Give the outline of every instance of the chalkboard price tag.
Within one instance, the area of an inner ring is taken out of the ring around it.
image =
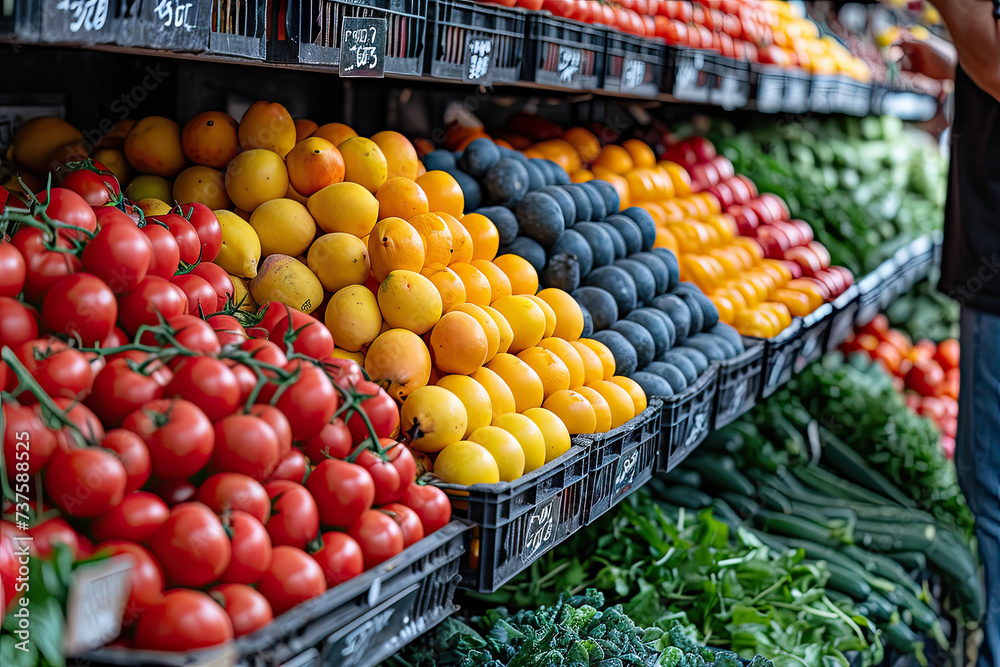
[[[42,0],[42,40],[49,42],[87,43],[104,43],[113,41],[117,30],[117,23],[114,18],[114,13],[109,0]]]
[[[624,62],[623,67],[620,85],[620,90],[623,92],[636,89],[644,83],[646,72],[646,63],[639,60],[626,58]]]
[[[154,0],[154,2],[144,3],[143,7],[148,7],[151,14],[151,22],[164,30],[190,31],[197,26],[198,10],[197,3],[190,0]]]
[[[493,53],[493,41],[491,37],[482,38],[469,36],[466,47],[465,67],[463,73],[463,80],[469,83],[486,84],[492,82],[490,78]]]
[[[557,67],[560,83],[566,86],[571,86],[578,85],[580,75],[582,55],[580,49],[561,45],[560,44],[558,52],[558,62]]]
[[[384,78],[387,34],[387,18],[351,17],[344,19],[342,32],[339,71],[340,77],[361,77]]]

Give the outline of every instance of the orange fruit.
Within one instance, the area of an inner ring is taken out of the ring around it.
[[[296,133],[296,143],[300,142],[312,135],[318,128],[318,124],[311,120],[305,119],[296,119],[294,122]]]
[[[515,437],[524,454],[524,474],[540,467],[546,462],[546,451],[545,436],[536,422],[526,415],[514,413],[509,413],[499,417],[492,425],[502,429]],[[532,408],[538,411],[542,408]]]
[[[124,152],[129,163],[138,173],[151,174],[167,178],[174,178],[186,165],[186,159],[182,146],[180,126],[174,121],[160,116],[150,116],[141,119],[131,129],[125,139]],[[52,159],[47,155],[43,164],[51,164]]]
[[[369,236],[368,245],[369,256],[372,272],[381,283],[391,271],[401,269],[418,272],[423,268],[424,262],[423,240],[417,230],[404,219],[392,217],[377,222]]]
[[[809,294],[803,292],[790,289],[781,288],[776,290],[773,295],[775,301],[785,305],[792,316],[804,317],[814,311]]]
[[[791,323],[791,314],[788,308],[785,304],[771,301],[766,301],[760,304],[760,309],[765,312],[772,313],[778,319],[780,330],[788,327]]]
[[[289,182],[288,190],[286,191],[285,198],[293,200],[304,205],[308,205],[308,197],[306,197],[297,192]]]
[[[346,233],[362,238],[370,234],[378,219],[379,204],[376,198],[362,186],[355,183],[343,182],[329,185],[309,197],[307,205],[318,226],[326,233]]]
[[[370,379],[375,382],[388,381],[387,393],[400,402],[416,389],[427,385],[430,377],[431,365],[430,355],[423,341],[416,333],[403,329],[390,329],[377,337],[370,346],[365,356],[364,368]]]
[[[584,338],[579,341],[596,354],[600,360],[603,368],[604,377],[601,379],[608,379],[615,375],[616,363],[613,355],[609,349],[602,343],[596,340],[587,338]]]
[[[512,391],[498,374],[486,367],[478,369],[469,376],[476,381],[486,390],[490,398],[493,420],[504,414],[515,412],[516,408],[515,400]]]
[[[386,159],[379,146],[369,139],[361,137],[350,137],[337,146],[343,157],[345,171],[344,180],[357,183],[365,187],[370,193],[375,193],[387,179],[387,173],[388,169]]]
[[[583,385],[604,379],[604,366],[602,360],[594,350],[579,340],[570,341],[570,343],[580,356],[583,365],[584,375]]]
[[[490,303],[504,296],[509,296],[512,292],[510,282],[506,274],[498,267],[493,263],[487,260],[472,260],[471,265],[479,270],[486,277],[490,284],[491,292]]]
[[[597,433],[603,433],[609,431],[612,427],[613,421],[610,407],[602,395],[594,389],[586,386],[573,389],[590,402],[594,410],[596,422],[594,432]]]
[[[406,329],[417,334],[423,334],[430,330],[442,317],[442,303],[440,295],[433,283],[427,278],[413,271],[407,270],[394,270],[382,281],[377,294],[379,307],[386,323],[391,327]]]
[[[548,305],[553,311],[555,318],[555,327],[552,335],[570,341],[579,339],[584,326],[582,310],[576,300],[563,290],[556,288],[548,288],[538,292],[537,297]]]
[[[431,170],[415,179],[426,194],[431,211],[443,211],[457,218],[464,215],[464,195],[457,181],[449,173],[439,170]]]
[[[596,391],[604,398],[610,409],[611,421],[611,428],[616,428],[633,418],[636,414],[634,402],[629,392],[617,384],[609,381],[599,381],[587,386]]]
[[[420,274],[429,278],[438,290],[442,300],[442,306],[443,312],[447,312],[457,305],[466,302],[465,287],[460,277],[451,269],[441,264],[432,264],[424,267]]]
[[[239,153],[240,146],[237,131],[238,124],[232,117],[223,112],[208,111],[196,115],[187,122],[182,130],[181,139],[183,151],[188,160],[201,165],[222,169]]]
[[[526,260],[518,255],[506,254],[491,260],[507,277],[511,287],[511,293],[518,295],[534,295],[538,290],[538,276],[533,266]]]
[[[496,257],[499,245],[499,234],[493,222],[483,215],[476,213],[470,213],[463,216],[460,221],[472,240],[473,250],[473,259],[480,259],[492,262]]]
[[[542,407],[556,415],[564,424],[571,435],[594,433],[597,423],[597,417],[592,403],[581,394],[573,390],[557,391],[545,400]]]
[[[570,175],[572,183],[584,183],[589,181],[594,180],[595,176],[591,171],[585,169],[581,169],[574,172]]]
[[[467,263],[454,263],[449,266],[461,279],[465,288],[466,302],[481,306],[487,306],[491,304],[492,288],[487,277],[475,267]]]
[[[452,311],[444,314],[431,330],[430,339],[430,349],[436,368],[445,373],[469,374],[481,367],[487,356],[488,344],[486,335],[477,320],[472,316],[460,311]]]
[[[372,136],[371,140],[380,147],[386,159],[389,178],[402,177],[413,180],[417,178],[419,161],[416,151],[411,142],[402,134],[392,131],[382,131]]]
[[[467,437],[472,431],[491,424],[493,420],[491,399],[484,386],[468,375],[446,375],[435,382],[436,386],[449,390],[463,403],[467,416],[467,427],[463,437]],[[511,406],[514,401],[511,397]]]
[[[541,406],[544,399],[544,387],[541,379],[532,367],[514,355],[508,354],[497,354],[492,360],[487,363],[486,367],[498,374],[508,386],[513,394],[517,412],[522,412],[529,408]]]
[[[619,197],[621,209],[628,208],[631,204],[631,197],[629,185],[623,176],[616,174],[605,174],[597,177],[608,182],[614,187]],[[597,176],[597,171],[595,168],[595,176]]]
[[[545,463],[554,460],[570,449],[571,445],[571,435],[562,420],[552,412],[544,408],[532,408],[523,412],[523,416],[532,420],[542,433],[545,449]]]
[[[588,129],[581,127],[575,127],[567,130],[563,133],[563,138],[571,144],[575,149],[584,163],[588,164],[597,159],[601,152],[600,140]]]
[[[240,121],[238,129],[239,142],[241,150],[258,149],[271,150],[283,158],[291,151],[296,142],[296,130],[294,122],[286,108],[279,103],[273,103],[261,100],[251,105]]]
[[[451,261],[453,254],[453,243],[450,228],[442,217],[436,214],[424,212],[410,217],[408,221],[420,235],[424,246],[424,262],[425,266],[436,264],[448,265]]]
[[[382,184],[374,194],[379,203],[379,218],[394,217],[399,217],[407,220],[419,214],[427,214],[429,210],[426,197],[421,189],[412,179],[398,177],[391,177]]]
[[[345,168],[343,159],[339,151],[334,145],[322,138],[312,137],[297,143],[286,156],[286,165],[290,182],[297,192],[304,196],[308,197],[329,185],[344,181]]]
[[[435,211],[432,209],[433,212],[446,222],[451,233],[453,251],[452,252],[450,263],[471,263],[474,258],[474,251],[472,238],[461,222],[449,213],[445,211]]]
[[[545,324],[544,337],[549,337],[554,335],[556,324],[556,316],[554,311],[548,303],[536,295],[524,295],[525,297],[530,299],[536,303],[542,310],[545,317]]]
[[[724,295],[720,294],[713,294],[708,296],[719,312],[719,319],[725,323],[732,325],[736,316],[736,309],[731,299]]]
[[[631,379],[623,376],[614,376],[607,381],[624,389],[633,402],[634,414],[638,415],[646,409],[647,405],[647,398],[644,391],[638,383]]]
[[[621,146],[615,145],[607,145],[602,150],[601,154],[592,162],[592,169],[596,167],[603,167],[608,169],[615,174],[624,174],[634,168],[634,163],[631,155],[626,149]]]
[[[311,136],[325,139],[335,146],[339,146],[339,144],[350,138],[359,136],[354,130],[345,124],[339,123],[329,123],[319,127],[312,132]]]
[[[348,351],[357,352],[372,343],[379,334],[383,322],[375,295],[362,285],[350,285],[339,290],[332,296],[327,304],[324,315],[324,321],[333,336],[337,346]]]
[[[205,205],[212,210],[228,209],[231,203],[225,188],[225,181],[223,172],[207,166],[195,165],[186,169],[180,173],[174,181],[172,193],[174,201],[185,203],[197,202]]]
[[[481,428],[469,435],[469,442],[474,442],[487,450],[496,462],[500,481],[511,482],[519,478],[524,474],[525,464],[525,455],[518,440],[509,432],[501,428],[493,426],[487,426]],[[475,469],[474,467],[464,463],[462,468]]]
[[[580,354],[569,341],[556,337],[546,337],[539,342],[538,346],[550,351],[558,357],[566,367],[569,374],[569,388],[586,384],[584,364]]]
[[[544,396],[547,397],[558,390],[570,389],[570,373],[565,363],[554,353],[548,349],[536,346],[524,349],[516,356],[530,366],[536,373],[542,381]]]
[[[63,119],[52,116],[43,116],[26,121],[15,134],[11,144],[9,157],[36,175],[43,176],[48,174],[50,162],[48,160],[49,155],[58,148],[69,143],[82,141],[84,137],[78,129]]]
[[[525,296],[504,296],[491,304],[507,321],[510,325],[513,333],[513,339],[508,350],[515,354],[526,348],[534,346],[545,336],[546,328],[546,315],[540,306],[533,300]]]
[[[485,359],[483,363],[489,362],[497,353],[500,345],[500,333],[496,323],[485,309],[470,303],[464,303],[453,306],[449,311],[460,312],[468,315],[472,317],[478,322],[486,337],[487,343],[487,349]]]
[[[284,197],[289,185],[286,167],[283,161],[275,152],[264,149],[251,149],[241,153],[229,163],[225,176],[225,186],[230,199],[236,207],[251,213],[261,204],[267,201]]]
[[[513,332],[509,324],[504,316],[491,306],[483,306],[482,309],[489,315],[496,325],[498,329],[498,352],[504,353],[508,351],[513,338]]]

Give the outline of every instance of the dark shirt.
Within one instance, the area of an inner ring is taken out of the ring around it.
[[[978,87],[959,66],[956,75],[947,204],[945,209],[944,242],[939,290],[957,300],[963,305],[1000,315],[1000,102]]]

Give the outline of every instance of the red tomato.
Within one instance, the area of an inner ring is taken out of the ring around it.
[[[328,328],[323,323],[309,315],[297,310],[291,310],[291,318],[282,318],[271,329],[268,338],[286,350],[287,341],[285,337],[294,336],[291,347],[294,351],[316,360],[323,359],[330,356],[334,350],[334,340]],[[290,324],[293,328],[293,333],[289,333]]]
[[[124,467],[126,474],[125,494],[140,489],[150,477],[152,466],[148,448],[143,440],[136,433],[123,429],[114,429],[107,432],[99,445],[114,452]]]
[[[424,528],[425,535],[429,535],[447,524],[451,518],[451,504],[446,494],[439,488],[432,486],[413,483],[405,490],[400,503],[414,510],[419,517]]]
[[[258,338],[252,338],[245,341],[240,345],[240,349],[249,353],[258,362],[281,368],[285,366],[288,362],[283,350],[274,343],[264,339]]]
[[[165,226],[175,238],[178,244],[180,260],[188,264],[193,264],[200,261],[201,245],[201,240],[193,225],[181,216],[171,213],[151,217],[147,221],[147,225],[158,224]]]
[[[178,269],[180,258],[180,251],[177,241],[167,228],[157,224],[148,222],[145,226],[140,229],[150,243],[152,250],[152,257],[148,271],[148,275],[166,279],[172,278]]]
[[[222,235],[221,226],[215,214],[206,205],[199,203],[185,203],[180,205],[181,212],[195,230],[201,242],[201,263],[213,261],[219,253],[222,243]]]
[[[36,196],[40,203],[47,203],[45,214],[49,218],[64,224],[71,225],[83,231],[78,231],[70,229],[60,229],[57,234],[69,239],[87,240],[88,236],[87,232],[92,233],[96,231],[97,225],[96,215],[86,200],[74,191],[64,188],[52,188],[47,192],[41,192]],[[41,220],[41,213],[35,218]]]
[[[197,491],[197,489],[193,483],[186,479],[159,480],[155,479],[147,485],[147,489],[162,498],[166,503],[171,508],[186,502],[194,501]]]
[[[104,226],[121,223],[137,227],[137,221],[138,215],[134,218],[121,210],[113,206],[101,206],[92,208],[97,219],[99,229]]]
[[[70,172],[60,180],[60,187],[71,190],[81,196],[90,207],[102,206],[106,205],[114,194],[100,175],[87,169],[77,169]]]
[[[331,588],[361,574],[364,570],[364,564],[363,555],[360,547],[354,539],[345,533],[336,531],[330,531],[322,535],[323,546],[311,554],[312,558],[319,564],[323,571],[327,586]]]
[[[158,399],[147,403],[126,417],[122,426],[137,433],[145,440],[153,462],[153,472],[156,477],[166,480],[185,478],[201,470],[210,461],[214,444],[214,432],[211,423],[202,410],[189,401],[177,399]]]
[[[76,273],[60,280],[49,289],[44,299],[41,311],[43,326],[50,332],[79,338],[85,347],[91,347],[105,339],[113,330],[118,317],[118,305],[114,294],[108,285],[98,277],[87,273]]]
[[[216,311],[218,297],[214,288],[205,280],[198,276],[190,274],[182,274],[172,278],[171,283],[179,287],[187,297],[188,303],[187,314],[197,317],[203,317]]]
[[[306,481],[306,486],[316,500],[319,510],[319,515],[324,525],[340,527],[348,527],[355,523],[363,513],[371,509],[375,500],[376,486],[371,474],[362,466],[335,459],[326,459],[318,463]]]
[[[363,372],[359,364],[352,360],[332,357],[327,357],[322,360],[323,368],[334,384],[344,389],[355,387],[361,382],[365,380]]]
[[[24,259],[19,250],[10,242],[0,238],[0,297],[17,297],[24,288],[27,268]]]
[[[271,514],[265,526],[274,545],[288,545],[303,548],[319,534],[319,515],[316,501],[307,489],[300,484],[285,480],[274,480],[265,484],[265,489],[272,500]]]
[[[256,387],[258,381],[254,372],[246,365],[230,359],[224,359],[223,362],[235,375],[240,388],[239,405],[244,405]]]
[[[370,569],[400,553],[404,547],[404,540],[402,531],[399,525],[385,513],[378,510],[366,510],[348,530],[348,534],[357,541],[362,550],[365,565],[365,569]]]
[[[234,634],[234,639],[249,634],[269,624],[273,619],[273,614],[269,602],[261,593],[248,585],[237,583],[227,583],[212,588],[209,593],[212,598],[219,602],[232,622]]]
[[[301,451],[296,448],[292,448],[291,452],[284,458],[281,461],[271,475],[269,481],[292,481],[297,483],[301,483],[305,480],[309,462]]]
[[[169,281],[154,275],[149,275],[133,290],[119,296],[119,320],[123,330],[134,335],[142,325],[154,326],[159,323],[158,315],[168,320],[174,316],[186,313],[188,305],[186,295]]]
[[[154,376],[142,374],[132,369],[127,358],[111,359],[94,379],[90,396],[86,399],[86,405],[91,408],[104,424],[110,427],[119,427],[126,416],[148,402],[164,396],[164,389]]]
[[[81,262],[75,255],[57,251],[49,250],[45,247],[45,235],[41,230],[26,227],[15,233],[10,242],[18,250],[24,260],[26,271],[23,290],[25,300],[32,303],[39,303],[50,287],[63,278],[80,270]],[[59,236],[55,243],[56,247],[69,249],[72,245],[66,238]]]
[[[97,445],[106,436],[102,425],[97,417],[89,408],[73,399],[63,398],[56,398],[52,401],[62,410],[66,418],[77,427],[79,433],[68,425],[55,430],[57,448],[65,450],[86,445]],[[39,403],[34,406],[37,415],[42,416],[42,409]],[[82,433],[83,439],[79,438]]]
[[[218,265],[211,262],[202,261],[191,269],[189,274],[197,276],[205,280],[212,286],[216,293],[217,297],[216,306],[211,312],[217,312],[222,310],[225,306],[227,301],[230,297],[234,297],[235,291],[231,277]],[[210,314],[208,310],[205,314]]]
[[[114,507],[106,514],[91,521],[90,530],[97,540],[122,539],[143,542],[156,531],[159,526],[166,521],[171,513],[165,502],[154,494],[146,491],[135,491],[124,496],[121,503]]]
[[[257,588],[267,599],[275,615],[281,615],[295,606],[326,591],[326,584],[323,571],[317,562],[302,550],[291,546],[283,545],[274,548],[271,566],[257,582]]]
[[[271,513],[270,498],[262,485],[248,476],[236,473],[218,473],[205,480],[198,489],[196,497],[198,501],[204,504],[218,514],[230,511],[239,511],[244,512],[255,518],[261,523],[266,523]]]
[[[52,458],[45,470],[45,484],[49,495],[58,508],[70,516],[89,518],[104,514],[123,500],[127,482],[127,474],[121,461],[108,449],[87,447],[58,451]]]
[[[959,368],[960,350],[959,340],[954,339],[947,339],[938,344],[933,358],[942,368],[946,372],[950,370]]]
[[[915,391],[923,396],[938,396],[942,391],[945,381],[945,375],[939,364],[931,359],[915,363],[905,377],[906,388]]]
[[[315,464],[328,458],[335,458],[344,459],[350,454],[353,448],[353,443],[351,433],[342,420],[337,418],[323,427],[320,432],[303,441],[300,445],[305,454]]]
[[[399,472],[388,460],[384,460],[377,454],[369,449],[364,449],[356,459],[356,464],[367,470],[373,480],[375,492],[374,497],[374,505],[382,505],[399,497],[407,484],[411,482],[412,478],[404,481],[400,479]]]
[[[33,311],[14,298],[6,296],[0,296],[0,346],[14,347],[29,340],[37,338],[39,332],[37,319]]]
[[[132,561],[132,568],[130,575],[131,587],[123,619],[126,626],[135,622],[144,610],[160,601],[163,597],[165,576],[162,567],[151,552],[136,542],[125,540],[108,540],[97,545],[96,552],[112,555],[127,555]]]
[[[168,319],[167,323],[173,330],[173,342],[165,337],[159,338],[161,344],[168,345],[175,341],[176,345],[193,352],[209,355],[217,355],[221,349],[220,341],[209,323],[195,316],[187,314],[181,314]]]
[[[270,566],[272,554],[271,540],[262,523],[248,513],[240,511],[232,511],[226,520],[231,534],[232,558],[228,567],[220,578],[221,582],[250,584],[256,582]]]
[[[397,524],[400,528],[403,536],[403,548],[407,548],[424,537],[424,530],[419,517],[414,510],[404,505],[397,503],[390,503],[378,508],[383,512],[388,514]]]
[[[165,389],[166,396],[184,399],[200,407],[210,421],[215,422],[234,413],[238,405],[240,393],[239,383],[235,375],[222,361],[209,357],[187,357],[175,368],[173,377]]]
[[[192,590],[179,589],[166,592],[161,601],[148,608],[139,618],[135,638],[135,648],[175,652],[187,651],[215,646],[231,640],[234,636],[234,629],[229,617],[220,605],[207,594]]]
[[[402,483],[398,493],[391,498],[392,501],[397,501],[401,499],[405,493],[407,488],[416,478],[416,462],[410,449],[406,446],[400,443],[387,439],[382,439],[380,442],[381,446],[387,451],[387,456],[391,465],[397,470],[400,479]]]
[[[205,505],[195,502],[178,504],[171,510],[170,517],[156,529],[148,541],[150,548],[163,565],[168,578],[174,583],[189,587],[201,587],[218,580],[230,564],[232,556],[231,544],[224,528],[218,517]]]
[[[543,0],[517,0],[515,6],[523,9],[528,10],[536,11],[541,9],[543,4]]]
[[[266,480],[281,460],[278,438],[274,431],[266,421],[251,415],[234,414],[215,422],[215,445],[211,465],[212,469],[222,472],[234,472],[247,475],[258,481]]]
[[[14,347],[13,351],[24,367],[45,393],[51,397],[61,397],[75,399],[84,397],[89,393],[93,380],[93,375],[86,356],[77,350],[69,348],[63,342],[53,338],[48,340],[38,339],[27,341]],[[29,404],[34,403],[37,399],[27,391],[18,396],[22,403]],[[40,359],[35,355],[42,355]]]
[[[6,473],[9,479],[13,480],[17,474],[33,476],[45,467],[57,449],[57,439],[55,433],[49,429],[31,407],[4,400],[2,408],[4,426],[3,435],[3,454]]]
[[[266,404],[254,404],[247,413],[249,414],[258,417],[270,425],[278,439],[280,459],[283,459],[291,453],[292,449],[292,433],[291,426],[288,420],[282,412],[273,406]]]
[[[324,372],[314,364],[297,359],[293,359],[283,366],[286,371],[298,371],[298,379],[285,389],[277,399],[275,406],[285,414],[291,425],[294,439],[303,440],[317,433],[330,421],[337,409],[339,402],[337,392]],[[270,402],[278,386],[270,383],[261,390],[261,401]]]
[[[146,276],[153,261],[153,248],[148,237],[129,220],[125,222],[103,225],[98,233],[85,247],[81,257],[83,268],[104,281],[113,292],[117,294],[133,290]]]
[[[356,388],[359,394],[371,396],[361,402],[360,406],[371,422],[376,434],[379,438],[390,438],[397,434],[399,423],[399,409],[394,400],[378,385],[369,381],[360,381]],[[371,436],[363,418],[354,412],[350,412],[347,423],[355,443],[360,443]]]
[[[234,344],[238,346],[249,339],[241,323],[234,317],[230,315],[220,314],[215,314],[208,317],[206,320],[216,333],[218,341],[221,345]]]
[[[260,306],[256,314],[260,319],[258,326],[269,333],[272,329],[281,319],[291,317],[290,313],[295,311],[285,304],[277,301],[270,301]]]
[[[85,555],[89,550],[87,539],[80,535],[61,517],[56,517],[49,519],[30,528],[28,532],[33,540],[33,547],[38,558],[47,559],[52,553],[56,544],[63,544],[69,547],[75,559]]]

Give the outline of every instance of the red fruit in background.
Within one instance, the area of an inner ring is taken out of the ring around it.
[[[275,615],[279,616],[293,607],[326,591],[326,582],[323,570],[316,561],[302,550],[291,546],[278,546],[273,549],[271,566],[258,581],[257,588],[267,599]]]
[[[831,264],[831,258],[829,252],[822,244],[817,241],[812,241],[808,243],[808,247],[818,258],[823,269],[829,268]]]
[[[792,225],[799,231],[799,234],[802,239],[802,244],[808,244],[812,242],[814,238],[813,230],[809,224],[802,220],[792,220],[788,223]],[[826,266],[830,266],[828,262]]]
[[[873,360],[881,362],[886,371],[893,375],[899,375],[901,365],[904,359],[901,353],[895,347],[883,341],[878,343],[875,349],[872,353]]]
[[[341,419],[337,418],[323,427],[320,432],[299,444],[312,463],[317,463],[329,458],[335,458],[344,459],[350,454],[353,448],[353,440],[350,431]]]
[[[848,286],[845,282],[841,273],[827,269],[816,272],[816,277],[827,284],[835,298],[841,295],[846,290]]]
[[[911,356],[913,357],[913,361],[917,361],[933,359],[937,349],[937,347],[934,342],[927,339],[923,339],[914,344],[911,350]],[[946,370],[943,366],[942,370]]]
[[[323,323],[309,315],[293,309],[290,318],[282,318],[274,324],[270,331],[268,339],[285,349],[285,339],[291,325],[296,339],[292,343],[292,349],[313,359],[322,359],[331,355],[334,350],[334,340],[328,328]]]
[[[231,640],[234,635],[232,623],[223,608],[207,594],[195,590],[177,589],[166,592],[161,601],[147,609],[139,618],[135,638],[135,648],[176,652],[211,647]]]
[[[412,482],[405,490],[399,502],[415,511],[420,519],[423,526],[425,535],[429,535],[445,526],[451,520],[451,504],[446,494],[439,488],[429,485],[420,485]]]
[[[889,325],[887,315],[880,313],[873,318],[870,322],[860,327],[860,331],[873,335],[880,339],[883,339],[889,330]]]
[[[693,136],[686,140],[686,141],[693,151],[698,162],[708,162],[717,156],[716,149],[712,142],[705,138],[700,136]]]
[[[918,412],[922,402],[922,397],[914,392],[905,392],[904,399],[907,407],[914,412]]]
[[[772,193],[764,193],[758,196],[761,201],[768,209],[771,213],[774,220],[779,220],[786,221],[790,219],[790,212],[787,205],[782,198]]]
[[[745,236],[756,237],[755,231],[759,225],[759,219],[754,211],[749,207],[742,204],[736,204],[727,208],[727,213],[733,216],[736,221],[738,229],[740,235]]]
[[[26,278],[26,267],[24,259],[20,252],[11,242],[0,239],[0,296],[14,298],[19,295],[24,286]]]
[[[79,195],[92,207],[97,207],[106,205],[113,194],[101,176],[87,169],[77,169],[70,172],[60,180],[60,188],[71,190]]]
[[[177,241],[167,228],[152,222],[148,222],[141,229],[152,247],[152,255],[148,275],[155,276],[165,279],[169,279],[173,277],[178,268],[180,260],[180,249]]]
[[[698,157],[692,146],[686,142],[681,142],[667,147],[661,157],[661,159],[679,164],[686,169],[690,169],[690,167],[698,163]]]
[[[943,420],[947,418],[947,410],[945,405],[939,398],[932,396],[925,396],[921,401],[917,411],[920,415],[927,417],[936,423],[940,424]]]
[[[129,575],[131,586],[123,618],[123,625],[128,626],[135,622],[143,611],[163,598],[165,576],[161,565],[152,553],[138,543],[128,540],[109,540],[96,545],[95,553],[107,553],[112,556],[127,556],[132,562],[132,569]]]
[[[746,183],[737,176],[734,176],[722,182],[729,188],[733,195],[734,203],[738,205],[744,204],[752,198],[750,190]]]
[[[938,364],[932,360],[916,362],[905,377],[906,388],[914,391],[923,396],[937,396],[941,390],[945,380],[944,372]]]
[[[331,588],[361,574],[364,570],[364,561],[361,549],[357,542],[350,536],[343,532],[331,531],[322,534],[323,547],[311,554],[312,558],[319,564],[324,574],[327,587]]]
[[[160,496],[167,504],[171,508],[184,503],[194,501],[197,489],[193,483],[187,479],[158,480],[154,478],[152,482],[147,485],[148,490]]]
[[[938,344],[936,351],[934,355],[934,360],[938,362],[942,369],[946,371],[959,368],[960,352],[960,345],[958,339],[947,339]]]
[[[901,331],[894,329],[890,329],[883,336],[884,340],[896,347],[904,356],[909,356],[913,348],[912,342],[906,334]]]
[[[201,243],[201,256],[200,261],[204,263],[211,262],[215,259],[221,249],[222,241],[221,225],[213,212],[206,205],[199,203],[186,203],[179,206],[182,214],[196,231]]]
[[[178,399],[158,399],[145,404],[125,418],[122,426],[137,433],[145,440],[152,459],[154,476],[166,480],[186,478],[201,470],[210,461],[214,444],[214,433],[212,424],[201,409],[189,401]]]
[[[693,183],[697,184],[703,189],[718,184],[720,180],[720,176],[717,170],[711,163],[706,162],[693,165],[688,169]]]
[[[29,340],[36,339],[39,333],[36,312],[12,297],[0,296],[0,346],[14,347]]]
[[[50,498],[61,510],[70,516],[88,518],[104,514],[121,502],[126,490],[127,474],[121,461],[108,449],[87,447],[56,452],[45,469],[45,484]]]
[[[300,484],[285,480],[275,480],[265,483],[265,489],[272,500],[272,512],[265,526],[273,545],[288,545],[303,548],[319,534],[319,513],[316,500],[313,494]],[[313,474],[308,478],[312,480]]]
[[[48,250],[45,246],[45,237],[42,231],[34,228],[26,227],[16,232],[10,242],[23,258],[26,269],[23,291],[25,301],[39,304],[49,288],[63,278],[80,270],[82,262],[73,255],[63,252]],[[71,243],[60,235],[56,240],[56,245],[61,248],[70,249]]]
[[[235,291],[231,277],[218,265],[211,262],[203,261],[192,268],[189,274],[197,276],[203,279],[211,285],[215,291],[217,296],[217,300],[215,308],[211,311],[206,311],[206,315],[220,311],[225,307],[226,302],[228,297],[234,297]]]
[[[162,564],[169,580],[181,586],[201,587],[218,580],[229,565],[232,557],[232,549],[230,541],[219,518],[205,505],[195,502],[180,503],[172,509],[169,517],[148,539],[149,547]]]
[[[355,523],[364,512],[372,508],[376,497],[376,485],[371,473],[364,466],[335,459],[327,459],[317,463],[306,482],[306,486],[316,501],[319,511],[319,516],[325,526],[347,527]],[[398,483],[398,471],[393,470]]]
[[[399,526],[403,535],[403,545],[404,549],[415,543],[424,537],[424,532],[422,524],[419,517],[414,510],[404,505],[397,503],[390,503],[381,507],[380,510],[388,514]]]
[[[763,224],[755,229],[756,239],[764,252],[765,257],[771,259],[783,259],[791,246],[790,242],[786,235],[779,229],[769,224]]]
[[[216,290],[207,281],[200,277],[189,273],[175,276],[171,279],[171,283],[180,288],[188,299],[187,314],[197,317],[201,317],[215,312],[218,304],[218,296]]]
[[[251,633],[269,624],[273,619],[273,613],[269,603],[263,595],[248,585],[236,583],[229,583],[213,587],[209,592],[210,596],[222,605],[233,626],[234,639]]]
[[[943,436],[954,439],[957,434],[957,418],[945,418],[940,423]]]
[[[196,499],[208,507],[218,515],[230,511],[239,511],[247,513],[262,523],[266,523],[271,514],[271,504],[270,499],[263,485],[248,476],[236,473],[218,473],[205,480],[197,490]]]
[[[804,246],[806,242],[798,227],[786,221],[776,220],[770,224],[771,226],[782,231],[789,240],[790,247]]]
[[[136,491],[125,495],[121,503],[113,508],[106,514],[91,521],[90,526],[91,532],[97,540],[119,539],[143,542],[169,517],[170,511],[166,503],[152,492]]]
[[[147,225],[164,225],[176,240],[178,245],[180,260],[188,264],[193,264],[200,261],[201,245],[201,240],[192,224],[181,216],[169,213],[152,217],[147,220]]]
[[[720,177],[721,181],[727,181],[735,176],[735,169],[731,161],[726,156],[718,155],[710,160],[710,164],[715,168]]]
[[[41,311],[43,327],[53,334],[64,334],[73,338],[79,338],[85,347],[92,347],[107,338],[113,330],[118,317],[118,304],[110,287],[101,279],[88,273],[79,272],[66,277],[53,285],[48,291],[43,302]]]
[[[953,399],[957,400],[959,395],[960,383],[959,369],[950,369],[945,372],[945,383],[942,390],[942,395],[947,396]]]
[[[234,510],[223,518],[227,525],[231,540],[232,556],[229,565],[220,578],[221,582],[251,584],[257,581],[270,565],[272,554],[272,545],[271,540],[262,523],[255,517],[245,512]]]
[[[721,182],[716,185],[704,189],[703,192],[707,192],[716,198],[719,202],[723,210],[734,204],[735,200],[732,190],[724,183]]]
[[[274,431],[267,422],[251,415],[234,414],[214,422],[215,444],[211,461],[211,468],[220,472],[234,472],[244,474],[258,481],[267,479],[281,459],[278,438]]]
[[[953,436],[943,436],[941,439],[941,447],[947,459],[953,460],[956,444]]]
[[[56,434],[47,427],[37,413],[29,406],[19,405],[14,402],[4,401],[2,408],[3,430],[0,434],[3,438],[3,452],[5,471],[9,479],[13,480],[18,472],[25,472],[31,476],[43,469],[58,448]],[[27,470],[20,470],[16,467],[19,460],[23,463],[27,462]],[[28,451],[26,462],[23,452]]]
[[[54,517],[40,523],[29,529],[28,534],[32,537],[35,554],[40,558],[45,559],[49,557],[57,544],[64,544],[69,548],[75,559],[85,556],[89,553],[90,545],[86,538],[78,534],[62,517]]]

